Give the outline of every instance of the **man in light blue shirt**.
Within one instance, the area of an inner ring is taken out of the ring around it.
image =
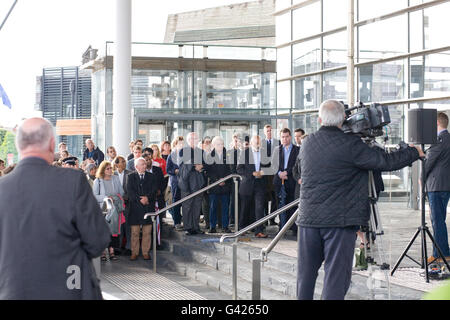
[[[275,167],[277,173],[274,177],[273,181],[278,199],[279,203],[278,208],[282,207],[295,200],[295,190],[297,182],[293,175],[293,170],[300,148],[292,144],[292,140],[291,131],[287,128],[283,128],[280,132],[281,144],[274,152],[274,156],[272,162],[272,166],[278,166],[278,168]],[[280,215],[280,230],[286,223],[290,217],[295,211],[295,207],[285,212]],[[295,224],[292,229],[295,234],[296,230]]]

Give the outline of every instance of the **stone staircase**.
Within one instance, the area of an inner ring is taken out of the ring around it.
[[[227,240],[224,244],[219,242],[221,234],[211,235],[207,234],[201,235],[187,236],[182,232],[176,231],[170,226],[166,225],[162,227],[161,238],[161,246],[157,253],[158,268],[173,271],[196,281],[201,285],[212,288],[232,298],[232,242]],[[261,300],[292,300],[296,298],[296,286],[297,258],[272,251],[268,257],[268,261],[262,264],[261,275]],[[261,249],[244,241],[239,241],[237,253],[238,259],[237,265],[238,269],[238,300],[251,300],[252,291],[252,260],[261,256]],[[350,288],[346,296],[347,300],[368,300],[371,296],[367,284],[367,278],[357,274],[353,274]],[[422,293],[408,288],[391,285],[391,299],[420,299]],[[319,299],[323,286],[324,272],[322,267],[317,278],[314,299]],[[387,290],[380,289],[382,293],[377,297],[381,299],[387,299]],[[250,235],[240,240],[252,239]],[[296,244],[292,238],[292,245]]]

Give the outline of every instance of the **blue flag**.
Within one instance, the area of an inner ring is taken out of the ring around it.
[[[11,103],[5,91],[1,85],[0,83],[0,97],[4,105],[10,109],[12,108],[11,105]]]

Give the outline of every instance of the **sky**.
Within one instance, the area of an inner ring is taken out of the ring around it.
[[[94,48],[103,48],[106,41],[114,41],[114,0],[18,0],[17,4],[0,32],[0,82],[11,101],[12,107],[11,111],[0,103],[0,126],[13,127],[21,118],[40,115],[40,112],[33,112],[36,98],[36,77],[42,74],[42,69],[48,67],[81,66],[81,56],[90,44]],[[183,12],[249,1],[231,0],[132,0],[132,42],[163,42],[168,15]],[[15,0],[0,0],[0,24],[3,20]]]

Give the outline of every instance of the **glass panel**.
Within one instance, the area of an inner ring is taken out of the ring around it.
[[[306,134],[310,134],[318,130],[319,126],[318,119],[318,113],[312,113],[310,114],[296,115],[293,119],[293,127],[296,128],[301,128],[306,131],[305,132]]]
[[[411,59],[411,98],[422,97],[432,97],[448,95],[450,91],[450,51],[429,55],[425,56],[425,64],[423,57],[416,57]]]
[[[278,48],[277,57],[278,55],[277,66],[277,77],[280,79],[288,77],[292,76],[291,75],[291,46],[289,46],[279,49]]]
[[[423,25],[423,21],[424,19],[423,14],[423,10],[418,10],[420,11],[412,12],[410,14],[410,52],[413,52],[420,51],[424,50]]]
[[[323,49],[324,47],[323,58],[324,64],[323,68],[326,69],[343,65],[346,65],[347,61],[347,36],[346,32],[339,32],[341,33],[334,34],[323,38]]]
[[[320,76],[313,76],[311,77],[301,78],[293,81],[294,85],[294,91],[293,95],[294,99],[294,108],[298,110],[317,109],[320,103],[320,96],[319,98],[320,90]]]
[[[450,3],[445,3],[424,10],[424,20],[425,42],[425,49],[435,48],[448,45],[450,42],[450,33],[443,31],[449,29],[450,25],[448,16],[450,11]]]
[[[363,26],[359,28],[359,61],[361,62],[384,58],[395,56],[400,54],[407,53],[408,49],[407,16],[405,15],[400,16]]]
[[[323,84],[323,100],[332,99],[341,101],[346,102],[347,98],[346,94],[347,90],[347,71],[345,70],[335,72],[328,72],[323,75],[324,79]]]
[[[198,107],[209,108],[235,108],[242,109],[246,108],[255,109],[260,109],[263,105],[267,107],[274,106],[275,102],[273,100],[275,93],[275,74],[263,76],[259,73],[239,72],[203,72],[203,75],[197,78],[197,86],[200,88],[199,101],[202,100]],[[206,87],[206,94],[204,94]]]
[[[407,60],[398,60],[392,62],[359,67],[358,66],[359,78],[359,94],[361,102],[376,102],[381,101],[396,100],[405,98],[406,86],[405,69],[407,65]]]
[[[131,102],[133,108],[149,108],[153,109],[170,108],[180,108],[178,96],[178,71],[156,70],[151,70],[133,69],[132,72]]]
[[[293,46],[293,74],[301,74],[315,71],[320,70],[320,39],[314,39],[314,40],[301,43],[297,44]]]
[[[347,25],[348,7],[347,2],[349,1],[343,0],[323,0],[323,30],[326,31],[345,26]]]
[[[276,16],[276,44],[278,45],[291,41],[291,12],[288,12],[280,16]]]
[[[388,0],[379,0],[375,1],[371,0],[359,0],[359,21],[364,20],[376,17],[392,12],[408,7],[408,0],[394,0],[396,1]]]
[[[281,82],[277,83],[277,108],[279,112],[280,110],[281,109],[290,109],[291,107],[291,98],[290,100],[291,94],[291,90],[290,81],[283,81],[285,82]]]
[[[224,59],[247,60],[261,60],[262,54],[262,48],[239,47],[211,46],[207,46],[207,57],[210,59]],[[202,54],[201,58],[203,58],[203,50]],[[197,55],[196,58],[200,58]]]
[[[321,12],[320,1],[311,4],[300,8],[293,11],[293,40],[298,39],[313,35],[321,32]]]

